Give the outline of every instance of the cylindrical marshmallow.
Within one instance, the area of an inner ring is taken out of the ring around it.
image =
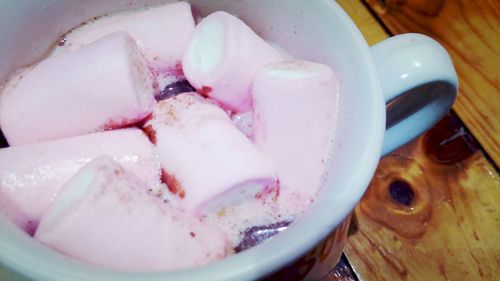
[[[240,131],[236,128],[227,114],[221,109],[193,93],[185,93],[175,97],[160,101],[153,112],[153,119],[146,124],[146,128],[154,134],[157,149],[164,172],[165,180],[170,190],[178,194],[183,200],[183,206],[190,212],[196,215],[201,215],[207,212],[216,211],[235,203],[254,198],[257,194],[268,188],[272,189],[276,184],[276,176],[270,163]]]
[[[268,65],[257,72],[253,85],[254,119],[253,127],[255,144],[262,152],[269,157],[273,164],[280,180],[281,191],[295,193],[313,200],[328,170],[337,118],[337,106],[339,95],[339,83],[334,73],[328,66],[306,61],[288,61]]]
[[[251,84],[256,71],[261,67],[269,63],[282,60],[280,53],[274,49],[255,33],[243,22],[237,18],[225,12],[215,12],[202,20],[196,27],[182,62],[185,75],[189,82],[202,93],[216,100],[233,111],[247,111],[251,109]]]
[[[102,155],[108,155],[112,157],[127,169],[145,181],[148,187],[156,191],[160,190],[160,164],[154,151],[154,147],[142,131],[138,129],[124,129],[106,132],[102,132],[60,140],[29,145],[12,147],[0,149],[0,210],[7,214],[10,219],[21,228],[30,233],[34,230],[42,214],[47,210],[63,183],[67,180],[82,166],[92,159]]]
[[[124,126],[138,121],[150,114],[154,103],[153,77],[144,59],[140,54],[133,39],[126,32],[116,32],[80,49],[48,58],[22,74],[23,77],[14,83],[9,83],[0,96],[0,126],[10,145],[18,145],[75,136]]]
[[[144,10],[130,11],[109,15],[83,25],[73,30],[64,37],[63,45],[55,49],[55,54],[69,50],[78,49],[103,37],[114,32],[121,31],[127,31],[137,43],[140,50],[151,66],[159,69],[173,67],[180,62],[184,53],[195,25],[190,6],[187,2],[179,2],[155,7],[150,7]]]
[[[215,228],[205,224],[196,219],[182,214],[147,191],[147,186],[132,174],[108,157],[100,157],[90,162],[82,168],[66,183],[52,206],[42,218],[34,237],[49,246],[73,257],[116,270],[129,271],[164,271],[199,266],[224,257],[226,248],[226,240],[223,234]]]

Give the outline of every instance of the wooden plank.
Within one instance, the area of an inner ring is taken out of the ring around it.
[[[498,166],[500,165],[500,47],[500,1],[494,0],[481,0],[477,1],[463,0],[369,0],[364,0],[375,12],[392,34],[398,34],[408,32],[416,32],[429,35],[444,45],[452,57],[459,77],[460,93],[453,108],[460,118],[466,125]]]
[[[363,35],[365,39],[369,45],[373,45],[389,37],[388,35],[384,30],[377,21],[370,13],[368,9],[358,0],[337,0],[336,2],[341,6],[352,19],[355,23]]]
[[[500,228],[500,182],[497,172],[485,158],[472,138],[456,117],[450,115],[423,137],[383,159],[367,192],[355,211],[355,219],[354,234],[350,236],[345,251],[353,268],[360,276],[360,280],[494,280],[500,276],[500,244],[497,239]]]
[[[449,115],[427,134],[382,160],[367,193],[355,210],[351,234],[348,239],[345,253],[359,280],[495,280],[500,275],[500,246],[497,238],[500,231],[500,182],[497,171],[487,159],[465,127],[455,116]],[[385,31],[371,15],[360,1],[338,0],[340,4],[354,20],[371,45],[387,37]],[[427,1],[428,5],[421,5],[420,1],[408,0],[413,9],[421,13],[432,14],[448,5],[442,1]],[[474,96],[476,83],[482,88],[481,80],[471,79],[467,82],[462,82],[462,95]],[[481,144],[495,157],[490,151],[495,144],[488,146],[483,140]],[[484,94],[493,96],[498,93],[488,88]],[[458,105],[457,112],[462,112]],[[469,121],[469,126],[476,126]]]

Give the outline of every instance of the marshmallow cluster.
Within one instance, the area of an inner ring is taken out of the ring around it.
[[[159,271],[167,269],[179,269],[199,265],[224,257],[226,246],[224,235],[214,227],[203,224],[196,219],[182,214],[167,204],[163,204],[147,193],[147,184],[108,157],[100,157],[93,160],[79,170],[62,188],[57,200],[49,211],[44,215],[34,236],[44,243],[72,256],[114,269],[130,271]]]
[[[231,250],[227,232],[206,216],[224,216],[224,212],[246,202],[269,203],[288,196],[312,202],[329,168],[329,155],[333,146],[339,88],[339,83],[331,68],[317,63],[287,59],[239,19],[225,12],[216,12],[204,18],[196,26],[189,3],[176,3],[130,12],[124,12],[93,20],[69,32],[47,58],[8,79],[0,95],[0,127],[10,147],[0,149],[0,210],[16,225],[49,247],[84,261],[118,270],[133,271],[166,271],[199,266],[225,257]],[[270,208],[279,213],[277,205]]]

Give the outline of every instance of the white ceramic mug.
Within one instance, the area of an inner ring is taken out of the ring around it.
[[[380,157],[411,140],[429,128],[449,110],[455,98],[457,90],[457,78],[451,61],[445,50],[430,38],[416,34],[396,36],[370,48],[355,25],[342,9],[332,0],[190,0],[195,9],[203,16],[217,10],[224,10],[240,17],[264,38],[280,45],[297,58],[312,60],[330,65],[342,80],[342,93],[339,103],[339,120],[331,170],[319,196],[308,212],[285,232],[262,244],[204,267],[168,273],[120,273],[86,264],[51,250],[25,234],[4,218],[0,218],[0,262],[12,270],[35,280],[164,280],[252,280],[261,278],[292,263],[304,255],[308,265],[306,279],[317,279],[336,263],[344,245],[350,214],[368,186]],[[72,27],[92,17],[116,11],[134,8],[146,3],[152,5],[167,1],[94,0],[80,1],[75,0],[15,1],[0,1],[0,80],[4,80],[9,73],[21,66],[30,64],[39,59],[53,42]],[[318,244],[323,245],[319,254],[327,250],[328,258],[317,260],[312,251]],[[388,129],[386,131],[386,102],[390,102],[387,108]]]

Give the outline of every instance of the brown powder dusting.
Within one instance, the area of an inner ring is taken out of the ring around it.
[[[176,110],[172,107],[174,106],[168,106],[168,108],[165,113],[165,114],[167,118],[166,120],[174,121],[178,119],[177,117]]]
[[[212,92],[212,88],[208,86],[203,86],[202,88],[198,90],[198,93],[204,97],[206,98],[210,96],[208,95]]]
[[[272,199],[275,200],[277,199],[280,193],[280,185],[279,180],[275,183],[277,184],[270,185],[266,187],[260,192],[255,195],[255,199],[259,200],[265,198],[269,198],[267,197],[272,196]]]
[[[150,113],[139,122],[137,124],[138,127],[141,128],[145,126],[146,126],[149,121],[153,120],[153,113]]]
[[[167,100],[163,100],[157,103],[154,113],[154,115],[153,119],[156,125],[157,124],[161,124],[166,126],[170,126],[174,124],[175,124],[178,119],[177,112],[173,105],[172,106],[171,101],[176,100],[178,100],[174,97]]]
[[[175,76],[179,77],[183,77],[185,76],[183,70],[183,68],[181,62],[177,62],[174,67],[173,70],[173,74],[174,72]]]
[[[157,143],[156,131],[151,124],[146,126],[142,128],[143,131],[147,136],[152,143],[155,144]]]
[[[175,176],[171,175],[169,175],[163,168],[162,171],[162,175],[161,177],[163,182],[167,185],[169,190],[173,193],[177,195],[181,198],[185,198],[185,191],[182,186],[178,181]]]
[[[139,122],[139,120],[135,119],[122,118],[119,118],[115,119],[109,119],[108,121],[98,128],[98,131],[106,131],[118,129],[122,129],[134,127],[135,123]]]

